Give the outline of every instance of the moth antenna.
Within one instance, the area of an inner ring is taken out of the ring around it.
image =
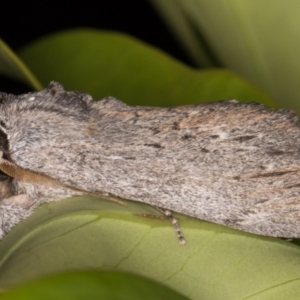
[[[30,183],[39,185],[43,185],[55,187],[60,187],[69,189],[85,194],[89,194],[100,197],[113,202],[124,205],[124,202],[115,198],[98,193],[89,192],[82,189],[77,188],[67,185],[56,180],[46,175],[35,172],[31,170],[27,170],[22,168],[11,162],[3,158],[3,151],[0,151],[0,170],[8,176],[18,180]]]
[[[174,228],[178,238],[179,242],[181,245],[185,245],[186,243],[186,241],[181,231],[178,221],[173,215],[171,211],[157,206],[154,206],[157,210],[164,214],[171,222]]]

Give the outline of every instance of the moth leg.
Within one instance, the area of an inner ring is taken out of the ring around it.
[[[178,221],[173,215],[171,211],[157,206],[154,206],[157,210],[164,214],[171,222],[174,228],[178,238],[180,244],[182,245],[186,244],[186,241],[180,229]]]

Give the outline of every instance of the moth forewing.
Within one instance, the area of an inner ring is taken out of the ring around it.
[[[25,193],[30,203],[36,204],[27,207],[35,207],[41,203],[60,199],[82,192],[112,196],[144,202],[166,211],[173,211],[258,234],[287,237],[300,237],[299,198],[300,186],[298,170],[300,137],[299,122],[295,114],[288,110],[274,110],[259,104],[226,101],[170,108],[131,107],[111,97],[95,102],[89,95],[78,92],[67,92],[57,83],[52,82],[45,90],[18,96],[1,94],[0,122],[6,128],[1,131],[1,150],[5,159],[19,168],[54,180],[59,186],[48,186],[42,182],[31,184],[15,176],[13,182],[15,194]],[[20,220],[26,216],[21,214],[14,217]]]

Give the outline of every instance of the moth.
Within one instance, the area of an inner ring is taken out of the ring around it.
[[[239,103],[234,100],[168,108],[129,106],[111,97],[95,102],[90,95],[75,91],[66,91],[59,83],[53,82],[44,90],[17,96],[0,92],[0,182],[0,234],[1,238],[17,223],[31,214],[38,205],[45,202],[54,201],[82,193],[90,193],[107,197],[122,198],[143,202],[156,207],[168,215],[173,211],[260,235],[291,238],[300,237],[300,132],[299,120],[293,111],[281,109],[275,110],[256,103]]]

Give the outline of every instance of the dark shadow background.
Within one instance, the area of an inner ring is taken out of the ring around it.
[[[12,1],[1,1],[0,37],[14,50],[38,38],[57,31],[79,27],[89,27],[108,30],[112,30],[126,33],[154,46],[161,49],[177,59],[191,66],[195,66],[192,61],[187,55],[173,36],[167,25],[148,0],[105,0],[95,1],[87,0],[77,3],[69,1],[44,0],[33,2],[24,1],[20,2]],[[28,91],[28,87],[0,76],[0,90],[5,92],[20,93]]]

